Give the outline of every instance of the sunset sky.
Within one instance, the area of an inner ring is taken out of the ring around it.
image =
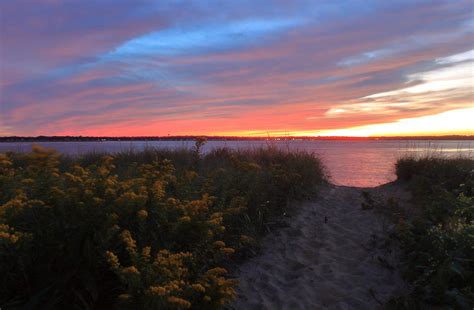
[[[0,135],[264,135],[411,135],[474,134],[474,7],[472,0],[426,1],[403,0],[395,1],[364,0],[352,1],[221,1],[79,0],[75,1],[13,0],[0,2]]]

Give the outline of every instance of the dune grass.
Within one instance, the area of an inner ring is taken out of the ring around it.
[[[199,151],[204,141],[199,141],[193,150],[166,150],[150,149],[109,154],[88,154],[77,157],[63,156],[51,150],[35,147],[31,153],[12,153],[0,154],[0,279],[0,307],[73,309],[77,308],[176,309],[183,308],[208,309],[219,308],[234,297],[235,280],[230,279],[226,269],[251,254],[272,221],[288,211],[289,201],[312,196],[317,185],[327,181],[319,158],[304,152],[289,153],[272,148],[239,151],[216,149],[204,155]]]
[[[413,195],[413,204],[416,209],[414,217],[399,223],[399,235],[404,253],[404,275],[414,288],[413,292],[409,298],[397,300],[399,308],[410,308],[419,309],[427,306],[426,305],[453,309],[471,309],[474,305],[474,293],[473,289],[474,279],[474,160],[467,158],[445,158],[437,156],[426,156],[418,158],[412,157],[401,158],[396,164],[396,173],[399,180],[409,182],[409,187]]]

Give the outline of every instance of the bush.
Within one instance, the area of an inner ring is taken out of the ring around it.
[[[405,276],[414,286],[414,292],[411,298],[419,305],[425,303],[433,305],[453,307],[463,309],[471,309],[474,304],[474,199],[473,195],[474,175],[474,160],[469,159],[423,158],[405,158],[397,162],[396,169],[399,179],[410,180],[410,185],[413,195],[414,206],[418,209],[417,215],[411,221],[400,226],[400,235],[404,252]]]
[[[325,178],[320,161],[311,154],[282,152],[275,149],[241,151],[215,150],[206,155],[199,154],[202,143],[193,150],[159,150],[149,149],[139,152],[129,151],[113,155],[101,154],[89,154],[77,158],[61,156],[53,151],[37,147],[27,154],[14,153],[0,154],[0,297],[2,307],[44,308],[94,308],[98,307],[175,309],[182,308],[219,308],[234,297],[235,280],[229,279],[225,267],[247,255],[265,231],[268,222],[286,211],[289,200],[307,197]]]

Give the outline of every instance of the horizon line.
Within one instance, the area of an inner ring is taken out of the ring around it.
[[[241,140],[273,140],[277,139],[290,140],[300,139],[311,140],[370,140],[383,139],[387,140],[406,139],[427,139],[444,140],[463,139],[474,140],[474,135],[421,135],[379,136],[303,136],[305,135],[297,136],[282,135],[274,136],[250,136],[228,135],[171,135],[129,136],[105,136],[63,135],[50,135],[22,136],[10,135],[8,136],[0,136],[0,142],[12,142],[26,140],[34,141],[45,140],[65,140],[69,139],[80,140],[162,140],[171,140],[175,139],[186,140],[194,140],[198,138],[203,138],[211,140],[224,139]]]

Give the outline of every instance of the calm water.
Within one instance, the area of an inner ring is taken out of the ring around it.
[[[394,169],[394,163],[399,157],[409,154],[420,154],[433,153],[448,156],[462,155],[474,158],[474,141],[406,141],[395,141],[277,141],[271,143],[285,150],[304,150],[318,154],[327,168],[333,183],[340,185],[368,187],[375,186],[395,180]],[[75,155],[93,151],[98,152],[116,152],[129,149],[139,150],[146,147],[167,148],[191,148],[195,143],[191,141],[160,141],[146,142],[136,141],[130,142],[108,141],[106,142],[53,142],[35,143],[43,146],[56,149],[60,152]],[[268,145],[266,141],[209,141],[202,150],[205,152],[218,147],[227,147],[235,149],[255,148]],[[11,151],[27,151],[31,149],[32,143],[0,143],[0,152]]]

